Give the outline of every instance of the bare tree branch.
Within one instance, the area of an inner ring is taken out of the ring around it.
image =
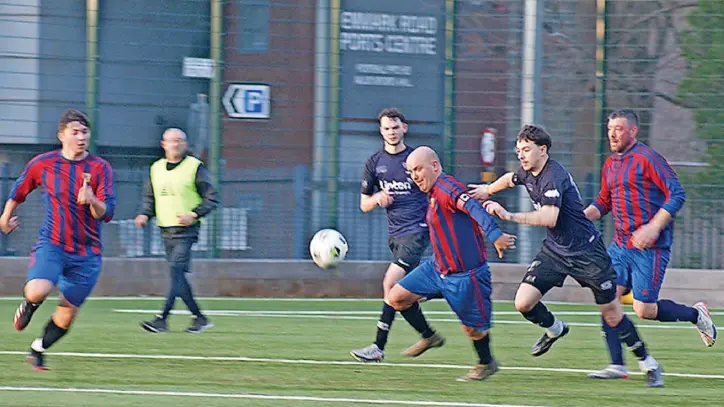
[[[625,31],[625,36],[618,40],[611,43],[610,45],[615,45],[623,43],[628,43],[631,37],[636,33],[633,28],[653,18],[656,18],[662,14],[668,13],[677,10],[687,8],[694,8],[699,6],[697,2],[678,4],[665,8],[659,9],[653,12],[639,18],[635,20],[625,28],[620,31]]]
[[[695,107],[688,104],[682,100],[674,96],[658,91],[654,91],[653,93],[652,91],[653,96],[657,97],[672,104],[680,107],[689,108]]]

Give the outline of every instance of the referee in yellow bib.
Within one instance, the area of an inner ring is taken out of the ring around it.
[[[163,311],[154,320],[141,322],[141,326],[147,331],[156,333],[168,331],[167,320],[177,296],[181,298],[193,315],[192,325],[185,329],[191,333],[200,333],[214,326],[200,310],[186,275],[191,269],[191,247],[198,239],[201,219],[218,206],[217,190],[211,183],[209,171],[200,160],[187,153],[188,142],[184,131],[172,127],[164,132],[161,145],[165,152],[165,157],[154,162],[150,168],[150,181],[145,188],[143,210],[134,220],[135,225],[140,228],[144,227],[151,218],[156,217],[156,223],[160,228],[170,269],[171,284]]]

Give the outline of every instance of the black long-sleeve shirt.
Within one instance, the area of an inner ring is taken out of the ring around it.
[[[202,202],[191,211],[197,214],[199,219],[207,215],[219,205],[218,192],[211,180],[211,174],[204,164],[200,164],[197,170],[195,180],[195,186],[198,193],[202,197]],[[141,214],[146,216],[151,220],[155,215],[155,197],[152,183],[150,181],[145,185],[143,204]],[[161,228],[164,237],[183,237],[189,235],[198,235],[199,223],[197,222],[187,227],[179,226]],[[176,163],[167,163],[166,168],[169,172],[179,165],[184,159]]]

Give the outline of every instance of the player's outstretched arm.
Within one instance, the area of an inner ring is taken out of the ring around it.
[[[553,205],[544,205],[538,210],[532,212],[516,213],[511,214],[511,221],[517,223],[532,226],[539,226],[551,228],[555,227],[561,209]]]
[[[498,216],[500,219],[526,225],[552,228],[556,225],[560,211],[559,207],[552,205],[544,205],[538,210],[532,212],[514,213],[510,213],[501,205],[494,201],[486,201],[483,205],[489,214]]]
[[[504,252],[507,250],[515,249],[516,236],[504,233],[500,229],[492,216],[486,212],[482,205],[476,200],[471,198],[465,194],[461,194],[456,203],[457,209],[467,213],[475,220],[485,233],[487,238],[492,242],[498,254],[499,258],[503,258]]]
[[[457,199],[456,204],[457,210],[467,213],[471,217],[475,220],[484,232],[486,236],[491,242],[495,242],[503,233],[499,228],[493,217],[489,215],[478,201],[463,193]]]
[[[469,184],[467,185],[469,189],[468,194],[476,199],[480,201],[484,201],[488,199],[493,195],[506,189],[514,187],[513,178],[514,174],[513,172],[509,172],[498,178],[497,180],[490,184]]]

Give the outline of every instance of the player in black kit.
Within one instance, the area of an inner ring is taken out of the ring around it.
[[[421,258],[429,243],[429,231],[425,220],[428,204],[427,194],[423,193],[411,179],[406,167],[406,159],[413,150],[404,144],[404,136],[408,127],[404,116],[397,108],[386,108],[379,113],[380,132],[384,141],[383,148],[371,156],[366,162],[363,175],[361,192],[360,207],[363,212],[368,212],[378,207],[386,208],[388,224],[389,245],[393,258],[386,272],[383,282],[384,302],[382,312],[378,322],[376,340],[370,346],[350,351],[351,356],[362,362],[380,362],[384,357],[384,350],[391,325],[395,317],[396,310],[388,304],[387,297],[393,286],[420,263]],[[445,340],[430,327],[418,303],[401,313],[405,320],[423,336],[418,342],[405,350],[402,354],[409,357],[417,357],[429,349],[444,345]]]
[[[548,227],[547,236],[540,251],[530,265],[516,294],[515,307],[527,319],[547,330],[532,347],[532,356],[540,356],[547,352],[554,343],[569,332],[568,325],[554,316],[540,300],[554,286],[561,287],[566,277],[570,276],[582,286],[592,290],[596,302],[606,323],[615,329],[621,339],[638,358],[640,369],[647,374],[647,385],[651,387],[663,387],[662,369],[655,359],[649,355],[632,322],[623,312],[616,295],[616,275],[600,233],[586,217],[580,194],[571,175],[560,163],[548,158],[552,138],[543,127],[536,125],[525,125],[518,134],[516,150],[521,166],[518,170],[504,175],[490,185],[471,185],[470,195],[484,202],[484,206],[489,213],[504,220],[526,225]],[[536,211],[524,213],[510,213],[497,202],[488,200],[491,195],[517,185],[525,185]]]

